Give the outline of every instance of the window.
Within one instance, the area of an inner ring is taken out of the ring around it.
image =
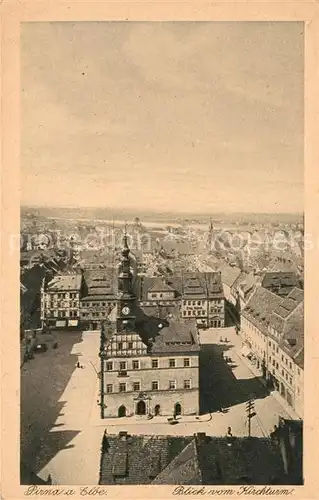
[[[106,392],[108,393],[112,393],[113,391],[113,385],[111,384],[107,384],[106,387]]]
[[[133,342],[128,342],[128,349],[133,349]]]
[[[276,363],[276,369],[278,369],[278,363]]]
[[[291,386],[292,384],[292,378],[290,376],[290,380],[289,381]]]
[[[118,344],[118,349],[121,350],[123,349],[123,344],[124,343],[120,342]]]
[[[288,374],[286,372],[285,377],[287,381],[288,379]]]
[[[283,369],[281,370],[282,376],[284,376],[284,370]]]
[[[279,352],[279,348],[277,347],[276,349],[276,353],[278,353]]]
[[[140,391],[140,382],[133,382],[133,391]]]
[[[292,369],[292,363],[290,361],[289,366],[289,368]]]
[[[176,389],[176,382],[175,380],[171,380],[170,382],[169,380],[169,390],[173,390]]]
[[[184,367],[189,367],[190,365],[190,358],[184,358]]]
[[[158,381],[152,381],[152,389],[153,391],[157,391],[159,389],[159,385]]]
[[[169,359],[169,367],[171,368],[176,366],[176,364],[175,359]]]
[[[106,303],[104,302],[102,302],[102,306],[106,306]]]
[[[139,368],[139,361],[137,360],[133,360],[132,362],[132,366],[133,370],[138,370]]]
[[[184,389],[190,389],[191,387],[191,380],[187,379],[188,380],[184,380]]]
[[[119,392],[126,392],[126,383],[120,383],[119,386]]]
[[[282,354],[281,359],[283,362],[284,360],[284,356]]]
[[[201,306],[199,305],[201,305],[201,301],[197,301],[197,305]]]
[[[158,360],[156,359],[152,359],[152,368],[158,368]]]
[[[107,362],[106,365],[106,370],[109,371],[113,370],[113,362]]]
[[[285,364],[288,365],[288,361],[289,360],[285,359]]]
[[[120,362],[120,369],[121,371],[125,371],[126,369],[126,361],[122,362]]]
[[[269,346],[271,346],[271,342],[269,340]]]

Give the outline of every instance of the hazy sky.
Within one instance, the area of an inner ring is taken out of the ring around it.
[[[303,211],[303,24],[287,22],[267,23],[256,22],[234,23],[167,23],[84,22],[78,23],[30,23],[22,25],[21,40],[22,139],[21,152],[21,196],[23,204],[58,206],[99,206],[194,212],[224,211],[287,212]]]

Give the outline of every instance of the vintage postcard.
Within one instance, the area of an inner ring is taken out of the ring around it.
[[[316,334],[318,231],[316,221],[318,140],[318,4],[314,2],[128,3],[120,2],[22,3],[2,3],[2,235],[2,493],[3,498],[46,497],[150,498],[259,496],[316,498],[318,460]]]

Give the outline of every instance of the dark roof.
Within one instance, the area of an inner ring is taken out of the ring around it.
[[[185,273],[183,277],[183,297],[201,298],[205,298],[207,295],[207,291],[206,286],[205,279],[202,273],[197,273]]]
[[[234,438],[229,447],[229,440],[224,437],[206,437],[204,432],[201,438],[194,437],[145,435],[133,436],[106,435],[103,439],[99,484],[189,484],[284,484],[287,479],[284,469],[280,446],[269,438]]]
[[[300,288],[301,286],[301,281],[295,273],[291,272],[283,272],[279,271],[277,272],[267,272],[264,276],[261,283],[262,287],[266,288],[281,296],[287,296],[295,287]]]
[[[216,295],[220,296],[223,292],[222,280],[220,272],[206,272],[208,273],[204,273],[205,281],[206,279],[207,292],[209,297]]]
[[[200,467],[202,474],[203,484],[273,484],[274,480],[284,479],[284,470],[279,446],[274,446],[269,438],[236,438],[232,441],[232,445],[228,447],[229,441],[225,438],[209,438],[198,446],[198,454]]]
[[[100,269],[98,270],[88,270],[84,272],[84,278],[85,286],[87,291],[87,295],[86,299],[90,298],[90,296],[97,296],[107,298],[106,296],[113,297],[117,296],[117,272],[111,269]]]
[[[164,352],[179,352],[192,351],[196,352],[199,351],[198,336],[198,332],[195,320],[184,321],[180,320],[180,321],[171,320],[163,323],[164,327],[160,329],[158,334],[152,344],[151,349],[151,354],[158,354]]]
[[[159,473],[166,468],[169,463],[192,441],[192,437],[177,438],[170,436],[143,435],[137,436],[129,436],[107,435],[103,440],[99,484],[150,484]]]
[[[194,484],[192,485],[202,484],[202,477],[197,454],[195,438],[190,442],[185,447],[162,472],[160,472],[152,483],[153,484]]]

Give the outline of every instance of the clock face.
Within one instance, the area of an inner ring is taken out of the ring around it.
[[[124,315],[128,315],[130,311],[129,307],[128,306],[124,306],[122,310],[122,312]]]

